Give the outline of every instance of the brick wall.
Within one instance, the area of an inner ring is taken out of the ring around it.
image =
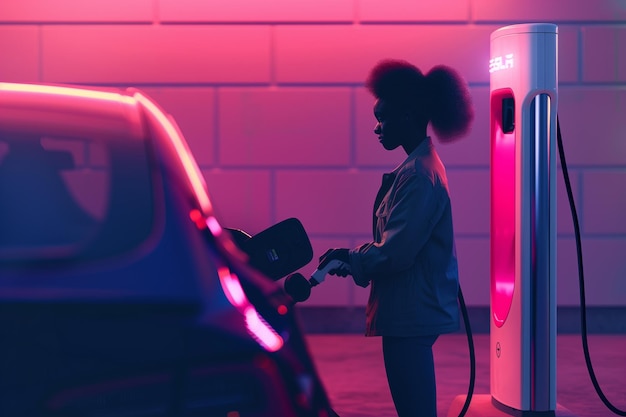
[[[626,128],[622,127],[626,111],[626,0],[440,0],[434,3],[411,0],[124,0],[1,0],[0,5],[0,81],[51,82],[140,87],[162,104],[178,121],[203,170],[222,224],[255,233],[287,217],[298,217],[309,232],[317,256],[329,247],[351,247],[369,239],[372,202],[383,172],[391,169],[405,157],[400,150],[386,153],[375,140],[371,98],[361,85],[369,69],[379,59],[389,57],[408,59],[424,70],[441,63],[458,68],[469,81],[476,106],[476,121],[469,136],[462,141],[437,147],[449,171],[463,289],[469,306],[489,305],[489,145],[488,140],[489,34],[498,27],[514,23],[551,22],[559,25],[559,110],[569,167],[583,234],[588,304],[596,306],[626,306]],[[559,176],[558,205],[558,301],[561,306],[578,305],[578,288],[573,229],[563,182]],[[315,289],[308,306],[364,306],[368,292],[338,277]],[[309,274],[316,266],[312,263],[301,271]]]

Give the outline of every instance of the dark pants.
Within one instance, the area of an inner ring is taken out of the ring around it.
[[[398,417],[437,417],[437,409],[435,373],[432,346],[439,335],[431,336],[407,337],[396,337],[382,336],[384,363],[388,382]]]

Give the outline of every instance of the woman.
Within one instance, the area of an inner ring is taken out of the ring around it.
[[[332,274],[344,276],[351,274],[356,284],[366,288],[370,284],[370,294],[366,310],[366,336],[382,336],[383,354],[388,384],[399,417],[436,416],[436,387],[432,346],[439,335],[456,331],[459,326],[459,314],[457,301],[458,279],[451,206],[445,168],[426,133],[429,123],[440,142],[449,142],[467,133],[473,118],[473,110],[467,85],[455,71],[445,66],[437,66],[425,75],[414,65],[402,60],[384,60],[373,67],[365,84],[375,98],[374,112],[377,122],[374,131],[386,151],[402,147],[408,157],[391,172],[383,175],[383,182],[374,203],[373,240],[354,249],[330,249],[320,259],[320,269],[333,258],[345,262],[345,267],[332,270]]]

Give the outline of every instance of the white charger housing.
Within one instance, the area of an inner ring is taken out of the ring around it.
[[[490,40],[490,118],[491,176],[490,363],[491,400],[495,407],[512,414],[530,415],[555,411],[556,405],[556,125],[558,93],[557,44],[558,31],[556,25],[544,23],[509,25],[492,32]]]

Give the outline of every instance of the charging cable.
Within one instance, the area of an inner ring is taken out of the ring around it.
[[[465,402],[462,409],[459,414],[459,417],[464,417],[469,408],[473,394],[475,382],[475,370],[476,366],[475,355],[475,351],[470,323],[463,295],[459,285],[458,298],[465,328],[468,342],[470,361],[470,377],[468,391]]]
[[[621,416],[626,416],[626,411],[619,409],[610,402],[605,395],[600,387],[594,372],[589,352],[587,332],[586,305],[585,296],[583,263],[582,250],[579,223],[568,172],[563,147],[559,121],[557,114],[557,140],[561,165],[574,225],[577,253],[579,279],[581,315],[581,335],[584,355],[587,369],[593,385],[602,402],[614,413]]]

